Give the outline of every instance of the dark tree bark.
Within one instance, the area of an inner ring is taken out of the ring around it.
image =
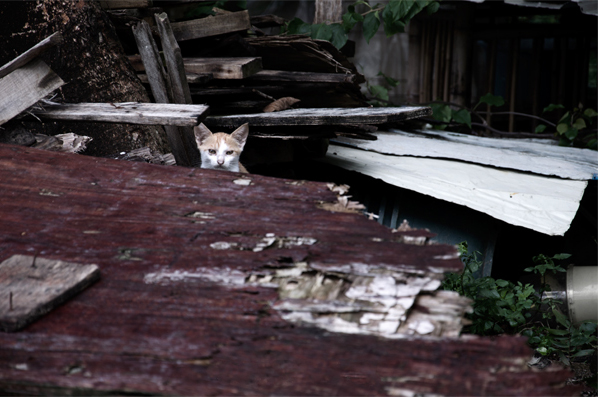
[[[0,66],[6,63],[54,32],[61,32],[64,38],[63,43],[47,51],[41,58],[67,83],[61,89],[59,95],[67,103],[86,102],[126,102],[130,101],[149,102],[149,96],[126,58],[111,21],[96,1],[83,1],[37,0],[33,1],[0,1]],[[23,123],[35,132],[52,135],[69,132],[91,136],[93,140],[84,154],[103,156],[147,146],[161,154],[169,150],[162,127],[121,124],[28,121]]]

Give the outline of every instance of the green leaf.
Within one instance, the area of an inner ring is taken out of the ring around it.
[[[579,351],[570,357],[573,357],[571,358],[577,357],[581,357],[591,355],[597,350],[593,349],[585,349]]]
[[[546,329],[549,333],[555,335],[560,336],[564,336],[569,334],[569,330],[557,329]]]
[[[562,135],[568,131],[569,127],[568,125],[564,123],[561,123],[557,125],[557,132]]]
[[[363,23],[363,33],[367,43],[369,44],[370,39],[375,35],[378,30],[380,26],[379,11],[374,12],[376,13],[370,13],[365,16]]]
[[[538,125],[535,129],[535,133],[540,133],[544,132],[547,127],[545,126],[547,125],[542,124]]]
[[[588,117],[591,118],[598,116],[598,114],[594,109],[588,108],[584,111],[584,113],[583,114]]]
[[[470,129],[471,127],[471,115],[469,111],[465,109],[459,109],[461,110],[452,113],[452,118],[455,122],[463,124],[466,124]]]
[[[565,136],[570,140],[572,141],[573,140],[577,137],[578,133],[578,129],[574,127],[570,127],[565,133]]]
[[[559,121],[559,123],[563,123],[568,124],[568,123],[570,120],[570,113],[569,111],[565,113]]]
[[[569,359],[565,356],[563,352],[559,351],[558,354],[561,362],[566,366],[570,366],[571,364]]]
[[[570,322],[567,318],[566,316],[565,316],[559,311],[553,308],[552,311],[553,315],[554,314],[557,321],[560,324],[566,328],[569,328],[570,326]]]
[[[427,14],[430,15],[438,11],[440,4],[436,1],[432,1],[426,8]]]
[[[505,280],[499,279],[497,281],[496,279],[496,284],[500,287],[505,287],[510,284],[509,283],[509,282]]]
[[[586,128],[586,124],[584,119],[580,117],[573,123],[573,127],[574,127],[579,130]]]
[[[433,118],[439,121],[447,123],[450,122],[452,114],[450,107],[445,104],[433,103],[429,105],[433,111]],[[465,253],[467,253],[467,248],[465,245]],[[460,254],[463,255],[463,253]]]
[[[591,149],[593,150],[597,150],[598,148],[598,140],[596,138],[593,138],[587,143],[586,147]]]
[[[535,268],[534,270],[534,267],[527,267],[529,268],[525,268],[524,271],[527,272],[534,272]]]
[[[404,0],[391,0],[385,7],[382,13],[382,19],[384,23],[384,28],[386,36],[389,37],[397,33],[404,32],[405,24],[402,19],[408,12],[411,2]]]
[[[385,80],[388,85],[392,87],[396,87],[399,83],[399,80],[397,80],[384,74],[384,73],[380,71],[377,75],[377,76],[381,76],[384,77]]]
[[[570,255],[572,254],[563,253],[559,253],[561,254],[557,254],[552,257],[553,259],[560,260],[566,259],[572,256]]]
[[[564,109],[564,106],[560,104],[549,104],[548,106],[543,109],[543,113],[550,112],[557,109]]]
[[[387,101],[389,100],[388,89],[382,86],[378,85],[373,85],[368,87],[372,95],[376,98],[381,99]]]
[[[493,106],[501,106],[505,104],[504,99],[500,96],[496,96],[489,93],[480,98],[480,100],[478,104],[483,103]]]
[[[546,347],[539,347],[539,348],[535,350],[542,355],[547,355],[548,353],[548,351]]]
[[[336,48],[340,50],[346,44],[348,40],[348,36],[343,27],[339,24],[332,24],[328,26],[330,26],[331,30],[331,42]]]
[[[596,330],[597,326],[597,325],[595,322],[587,321],[585,322],[584,322],[579,326],[579,330],[583,332],[592,333]]]
[[[311,33],[310,35],[312,39],[316,39],[328,41],[331,41],[332,35],[332,30],[329,25],[325,23],[320,23],[322,24],[317,24],[311,25]]]
[[[287,32],[290,34],[310,34],[311,32],[311,25],[306,23],[299,18],[295,17],[294,19],[290,21],[287,25]]]

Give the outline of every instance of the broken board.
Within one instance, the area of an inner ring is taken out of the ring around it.
[[[236,58],[183,58],[185,72],[190,73],[201,74],[212,73],[214,79],[243,79],[253,75],[262,70],[262,65],[261,58],[251,57],[240,57]]]
[[[0,126],[27,109],[52,92],[63,85],[64,81],[50,69],[48,65],[41,60],[36,59],[15,70],[0,80],[0,115]]]
[[[250,127],[255,126],[290,126],[345,125],[378,124],[401,121],[431,115],[431,108],[421,106],[417,107],[395,107],[373,108],[311,108],[287,110],[279,112],[208,117],[204,122],[208,127],[235,128],[245,123],[249,123]]]
[[[177,41],[182,41],[212,36],[251,29],[250,17],[248,11],[243,11],[230,13],[222,15],[211,16],[204,18],[180,22],[172,23],[172,29]]]
[[[100,103],[52,104],[44,105],[44,110],[32,110],[33,114],[40,118],[47,119],[64,120],[89,121],[154,125],[195,126],[199,124],[207,114],[209,107],[205,105],[197,105],[129,102],[122,103]]]
[[[26,255],[14,255],[0,263],[0,330],[12,332],[20,330],[30,323],[84,289],[99,279],[99,269],[97,265],[86,265]]]

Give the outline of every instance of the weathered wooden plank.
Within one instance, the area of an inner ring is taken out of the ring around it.
[[[286,23],[286,19],[275,15],[270,14],[266,15],[251,16],[250,19],[251,25],[259,28],[276,27],[282,26]]]
[[[200,74],[190,73],[186,73],[187,82],[190,84],[194,84],[203,85],[213,80],[213,74],[211,73]],[[150,83],[146,74],[137,74],[138,78],[144,83]]]
[[[57,75],[42,61],[38,59],[30,62],[4,77],[0,81],[0,115],[0,125],[6,122],[21,113],[64,84],[63,80]]]
[[[249,79],[253,81],[284,82],[296,82],[319,83],[348,83],[352,84],[356,82],[356,77],[354,74],[332,73],[321,73],[299,72],[286,71],[268,70],[262,70],[253,75]]]
[[[172,102],[172,88],[168,77],[161,61],[156,44],[153,39],[150,28],[146,21],[141,21],[137,25],[132,27],[133,33],[147,74],[154,99],[158,103],[168,103]],[[192,162],[187,152],[185,143],[177,127],[166,125],[165,129],[169,143],[178,165],[187,166],[191,166]]]
[[[430,115],[432,110],[428,107],[389,107],[387,108],[316,108],[287,110],[273,113],[253,114],[208,117],[204,122],[208,127],[230,127],[248,122],[252,126],[282,126],[305,125],[334,125],[377,124],[411,119]]]
[[[157,24],[169,77],[170,77],[171,85],[173,92],[173,102],[180,104],[192,104],[192,101],[187,80],[180,48],[173,34],[170,22],[166,13],[155,14],[156,25]]]
[[[84,265],[48,259],[43,257],[20,255],[14,255],[0,263],[0,330],[11,332],[18,331],[67,300],[99,279],[99,269],[97,265]]]
[[[30,112],[41,118],[57,120],[72,120],[153,125],[188,126],[196,126],[206,117],[209,107],[205,105],[165,104],[151,103],[126,102],[122,103],[89,103],[67,104],[45,104],[42,110],[34,110]]]
[[[262,70],[261,58],[249,57],[241,57],[237,58],[184,58],[184,67],[187,72],[199,74],[212,73],[215,79],[243,79],[253,75]]]
[[[153,0],[100,0],[99,2],[101,7],[106,10],[115,9],[124,9],[141,8],[145,8],[152,7]]]
[[[172,23],[173,33],[178,41],[182,41],[218,35],[228,33],[247,30],[251,28],[250,18],[247,10],[221,15],[211,16],[204,18],[187,21]]]
[[[59,32],[56,32],[40,42],[16,58],[1,67],[0,68],[0,78],[4,77],[13,71],[23,66],[32,60],[45,51],[49,48],[62,42],[63,38]]]
[[[479,338],[408,337],[403,339],[329,331],[286,321],[275,305],[295,310],[297,300],[279,296],[277,283],[269,287],[265,278],[299,277],[288,282],[286,290],[305,281],[312,281],[322,293],[338,283],[391,270],[393,275],[379,274],[381,285],[387,285],[393,277],[406,276],[394,287],[404,289],[410,277],[427,277],[462,268],[454,247],[443,245],[412,245],[404,242],[432,235],[425,231],[394,232],[359,214],[332,212],[319,208],[318,203],[333,203],[339,199],[325,184],[197,169],[188,169],[56,153],[0,144],[0,245],[5,256],[18,252],[43,252],[44,257],[73,262],[101,264],[102,280],[17,334],[0,333],[0,391],[4,394],[96,394],[239,395],[385,395],[389,394],[486,395],[579,395],[580,388],[563,384],[571,373],[553,364],[550,372],[538,372],[524,365],[532,353],[522,337]],[[429,299],[442,291],[427,291],[412,309],[414,313],[429,308]],[[338,315],[351,323],[368,326],[368,319],[353,311]],[[314,302],[299,298],[306,310],[318,309]],[[450,300],[436,308],[452,313]],[[332,305],[333,300],[324,303],[338,311],[348,306]],[[321,282],[305,276],[321,274]],[[426,325],[413,328],[425,332]]]

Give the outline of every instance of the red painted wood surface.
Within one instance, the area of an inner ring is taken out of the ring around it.
[[[302,260],[323,266],[358,262],[424,270],[430,267],[454,270],[462,267],[458,259],[441,259],[454,256],[455,248],[444,245],[419,246],[396,243],[398,235],[358,214],[334,213],[317,208],[317,203],[336,201],[336,196],[321,183],[300,182],[249,175],[251,186],[233,184],[239,174],[137,163],[50,152],[0,144],[0,260],[19,253],[100,266],[100,281],[18,333],[0,333],[0,392],[5,393],[50,394],[103,392],[196,395],[274,394],[293,395],[401,395],[401,390],[446,395],[575,395],[580,389],[562,386],[570,372],[557,368],[550,372],[534,372],[525,365],[531,353],[522,337],[388,340],[371,336],[329,333],[319,329],[298,326],[285,322],[270,305],[278,299],[276,289],[257,287],[228,288],[201,279],[165,284],[146,284],[143,276],[161,270],[193,271],[199,268],[228,268],[249,272]],[[214,250],[209,244],[223,240],[251,248],[267,233],[316,238],[316,244],[291,248],[270,248],[257,253],[250,250]],[[211,215],[203,218],[185,216],[195,212]]]

